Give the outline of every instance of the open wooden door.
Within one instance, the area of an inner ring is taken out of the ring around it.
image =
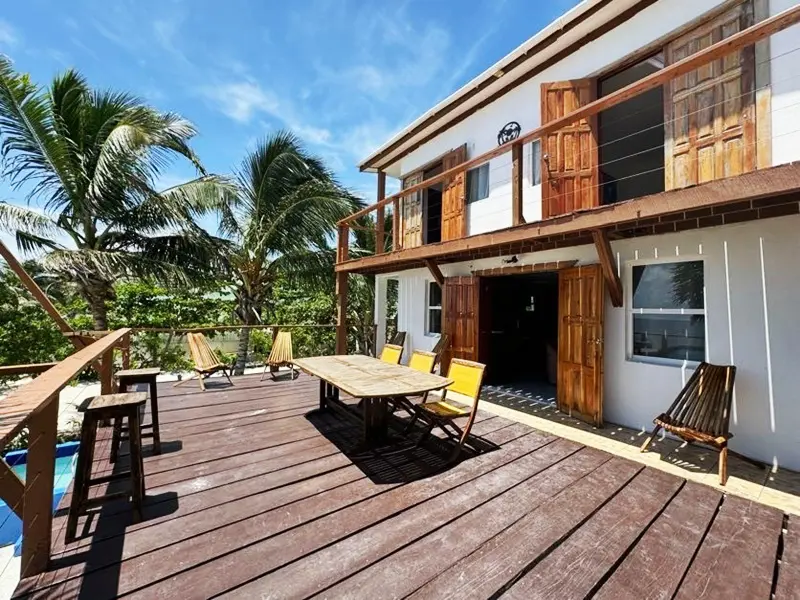
[[[443,292],[443,332],[450,336],[450,345],[442,360],[442,372],[446,373],[451,358],[460,358],[474,361],[478,360],[478,327],[480,278],[471,276],[445,278]]]
[[[442,241],[460,239],[466,236],[466,173],[463,172],[443,182],[442,207]],[[446,171],[466,161],[466,143],[444,156],[442,162],[443,171]]]
[[[749,172],[756,168],[755,52],[753,45],[704,65],[688,74],[672,80],[665,85],[665,190],[675,189]],[[668,66],[752,25],[754,21],[752,2],[748,1],[738,5],[668,44],[665,49],[665,61]]]
[[[559,324],[558,347],[557,402],[559,410],[598,426],[603,424],[603,348],[604,282],[600,264],[559,270]]]
[[[423,212],[422,191],[417,191],[401,198],[402,231],[402,248],[404,249],[417,247],[422,245],[423,220]],[[422,182],[424,174],[420,171],[406,177],[403,181],[402,187],[407,188]]]
[[[596,117],[589,117],[545,136],[542,145],[542,218],[547,218],[599,205],[598,145],[597,140]],[[559,82],[543,83],[541,87],[541,123],[545,124],[588,104],[596,98],[596,82],[593,78]]]

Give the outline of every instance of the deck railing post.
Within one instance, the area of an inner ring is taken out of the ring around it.
[[[399,199],[395,198],[393,201],[393,219],[392,223],[393,233],[392,250],[395,251],[400,250],[402,246],[399,236],[400,236],[400,208]]]
[[[512,186],[512,225],[516,226],[525,222],[523,215],[523,146],[519,143],[514,143],[511,148],[512,162],[512,174],[511,178]]]
[[[347,354],[347,310],[348,288],[348,274],[345,272],[336,272],[336,290],[337,316],[336,337],[335,352],[338,356]]]
[[[337,262],[343,262],[348,260],[349,256],[349,224],[339,224],[338,231]]]
[[[382,205],[377,208],[376,221],[376,235],[375,254],[383,254],[385,250],[385,207]],[[385,193],[386,175],[384,171],[378,171],[377,188],[377,196],[376,201],[379,202],[385,198]]]
[[[56,393],[40,411],[32,415],[28,425],[29,431],[29,444],[23,508],[21,577],[24,578],[41,573],[47,569],[49,563],[52,540],[52,523],[56,436],[58,415],[59,397]]]
[[[129,332],[123,339],[121,347],[122,365],[122,369],[130,369],[131,361],[130,363],[131,353],[131,335]]]
[[[100,361],[101,365],[100,375],[101,393],[104,395],[113,393],[113,361],[114,351],[112,347],[103,354]]]

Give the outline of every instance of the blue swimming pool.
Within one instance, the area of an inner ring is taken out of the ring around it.
[[[77,441],[57,445],[55,466],[53,508],[54,513],[74,476],[78,445]],[[11,509],[4,502],[0,501],[0,547],[15,544],[15,554],[19,555],[21,548],[22,522]],[[23,481],[26,477],[27,457],[27,450],[9,452],[4,458],[11,468]]]

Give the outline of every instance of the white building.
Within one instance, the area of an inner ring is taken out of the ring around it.
[[[337,273],[377,273],[379,346],[385,327],[385,292],[390,279],[398,284],[398,329],[407,332],[406,349],[431,349],[442,330],[451,336],[451,355],[485,362],[489,383],[552,383],[557,356],[559,407],[590,419],[652,430],[654,417],[668,408],[699,361],[737,365],[730,449],[769,463],[800,470],[800,320],[794,310],[800,303],[800,163],[800,48],[800,26],[781,26],[758,42],[726,55],[716,54],[698,68],[554,131],[540,130],[543,125],[658,72],[711,45],[795,7],[793,0],[585,0],[385,143],[361,164],[361,170],[378,172],[380,200],[387,176],[399,179],[406,188],[433,177],[431,185],[378,208],[374,215],[400,213],[387,252],[353,260],[341,253]],[[518,135],[515,142],[478,165],[471,162]],[[436,180],[437,175],[466,161],[470,170]]]

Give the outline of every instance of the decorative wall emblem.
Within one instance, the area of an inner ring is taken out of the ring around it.
[[[499,132],[497,137],[498,145],[502,145],[518,138],[521,132],[521,127],[519,123],[515,121],[511,121],[502,127]]]

